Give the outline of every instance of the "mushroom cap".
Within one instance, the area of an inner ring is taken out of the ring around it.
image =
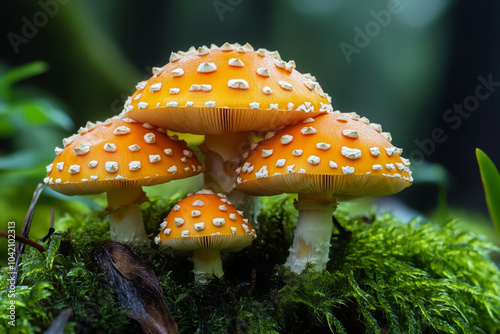
[[[365,118],[360,118],[356,113],[341,113],[337,111],[308,119],[269,135],[252,150],[240,168],[234,189],[254,195],[273,195],[283,193],[327,193],[341,199],[363,196],[381,196],[396,193],[411,185],[412,179],[408,160],[401,157],[402,150],[393,146],[390,141],[390,133],[382,132],[380,124],[371,123]]]
[[[124,111],[126,116],[140,121],[166,127],[171,130],[199,134],[219,134],[244,131],[261,131],[275,129],[332,110],[329,97],[310,74],[302,74],[295,69],[295,61],[284,62],[276,51],[272,52],[262,49],[255,51],[248,43],[244,46],[226,43],[219,48],[214,45],[209,49],[204,46],[197,50],[193,47],[187,52],[172,53],[169,63],[160,68],[153,68],[154,75],[149,79],[136,84],[137,90],[125,104]]]
[[[66,195],[91,194],[121,189],[158,184],[199,174],[203,170],[202,165],[198,160],[194,151],[189,148],[184,141],[180,141],[175,137],[169,137],[162,129],[156,129],[148,124],[142,124],[130,119],[116,116],[103,122],[89,123],[74,135],[63,140],[64,149],[56,148],[57,156],[52,163],[47,166],[47,176],[43,181],[51,188]]]
[[[228,200],[224,194],[215,194],[209,190],[201,190],[195,194],[188,196],[177,203],[160,226],[161,231],[155,240],[160,246],[167,246],[179,252],[185,252],[200,249],[213,249],[229,251],[237,251],[251,244],[256,235],[255,230],[249,222],[243,217],[242,212],[237,210]]]

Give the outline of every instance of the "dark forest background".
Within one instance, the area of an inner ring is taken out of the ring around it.
[[[132,93],[135,83],[150,76],[150,68],[166,64],[171,51],[186,50],[190,47],[231,42],[250,43],[256,48],[277,49],[285,60],[295,59],[299,71],[312,73],[333,99],[334,109],[359,112],[392,133],[394,144],[404,148],[404,156],[412,158],[415,184],[396,197],[409,209],[444,220],[457,216],[472,222],[487,220],[487,211],[475,155],[475,148],[482,148],[496,163],[500,165],[500,19],[500,2],[491,0],[424,0],[414,1],[280,0],[276,1],[250,0],[131,1],[127,0],[59,0],[21,1],[5,0],[0,15],[0,123],[0,215],[2,222],[14,219],[21,222],[35,186],[44,176],[44,166],[53,160],[53,147],[60,144],[60,139],[73,133],[88,120],[102,120],[120,112],[124,100]],[[12,85],[12,70],[35,61],[34,75]],[[62,203],[64,198],[49,194],[42,204]]]

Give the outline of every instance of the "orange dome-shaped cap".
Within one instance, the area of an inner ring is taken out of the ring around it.
[[[203,169],[195,154],[184,142],[169,136],[162,129],[156,129],[148,124],[142,124],[128,118],[114,117],[103,122],[87,123],[86,127],[80,129],[77,134],[63,140],[64,148],[56,148],[57,156],[52,163],[47,166],[47,177],[43,180],[48,186],[57,191],[67,195],[99,193],[118,189],[152,185],[158,184],[199,174]]]
[[[251,152],[239,171],[235,189],[255,195],[272,195],[282,193],[330,193],[337,197],[378,196],[396,193],[411,185],[412,179],[408,160],[401,157],[402,150],[393,146],[390,141],[390,134],[383,132],[379,124],[371,123],[365,118],[360,118],[356,113],[347,113],[333,112],[314,118],[307,119],[297,124],[284,128],[260,143]]]
[[[124,111],[127,116],[140,121],[163,126],[175,131],[202,134],[220,134],[233,132],[266,130],[275,129],[332,110],[329,96],[323,92],[313,76],[297,72],[294,61],[284,62],[277,52],[270,52],[264,49],[254,50],[249,44],[243,45],[226,43],[220,47],[192,49],[187,52],[172,53],[168,64],[160,68],[153,68],[153,77],[136,85],[137,90],[126,103]]]
[[[181,200],[176,204],[160,227],[161,231],[155,240],[157,244],[169,247],[180,252],[185,252],[200,249],[211,249],[231,251],[237,251],[251,244],[252,240],[256,237],[255,230],[249,222],[243,217],[243,213],[235,208],[228,200],[226,196],[221,194],[217,195],[208,190],[202,190]]]

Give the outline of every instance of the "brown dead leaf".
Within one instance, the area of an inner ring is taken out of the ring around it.
[[[154,334],[158,333],[165,334],[171,334],[178,333],[177,324],[171,315],[162,290],[159,285],[158,280],[154,272],[138,254],[133,251],[132,247],[118,242],[111,241],[101,244],[102,249],[95,254],[95,258],[99,265],[106,273],[108,284],[114,289],[118,296],[119,303],[131,311],[129,317],[138,321],[141,325],[144,332]]]

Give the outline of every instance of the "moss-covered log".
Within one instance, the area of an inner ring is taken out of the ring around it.
[[[256,227],[259,238],[246,250],[223,258],[224,280],[215,279],[204,285],[194,284],[188,259],[175,257],[169,252],[155,247],[135,247],[136,251],[147,261],[156,273],[180,332],[223,333],[364,333],[500,333],[500,272],[488,255],[496,248],[481,238],[463,230],[453,221],[441,227],[418,219],[406,225],[388,214],[377,216],[370,224],[360,217],[350,217],[339,209],[335,215],[353,234],[348,240],[331,238],[332,247],[326,273],[307,270],[299,276],[276,264],[284,263],[292,240],[296,214],[290,196],[262,199],[262,211]],[[125,316],[127,311],[118,305],[115,294],[106,283],[104,274],[96,264],[93,255],[102,241],[109,239],[109,225],[104,214],[94,213],[87,216],[67,216],[56,223],[57,231],[44,246],[48,251],[43,254],[31,249],[24,255],[16,293],[16,327],[8,327],[8,333],[44,332],[62,309],[72,306],[73,311],[66,328],[68,333],[135,333],[141,330],[139,324]],[[143,204],[143,214],[147,231],[153,237],[159,224],[176,201],[172,199]],[[0,275],[0,308],[6,310],[10,302],[6,290],[8,273],[4,270]],[[1,312],[0,328],[8,326],[7,312]]]

